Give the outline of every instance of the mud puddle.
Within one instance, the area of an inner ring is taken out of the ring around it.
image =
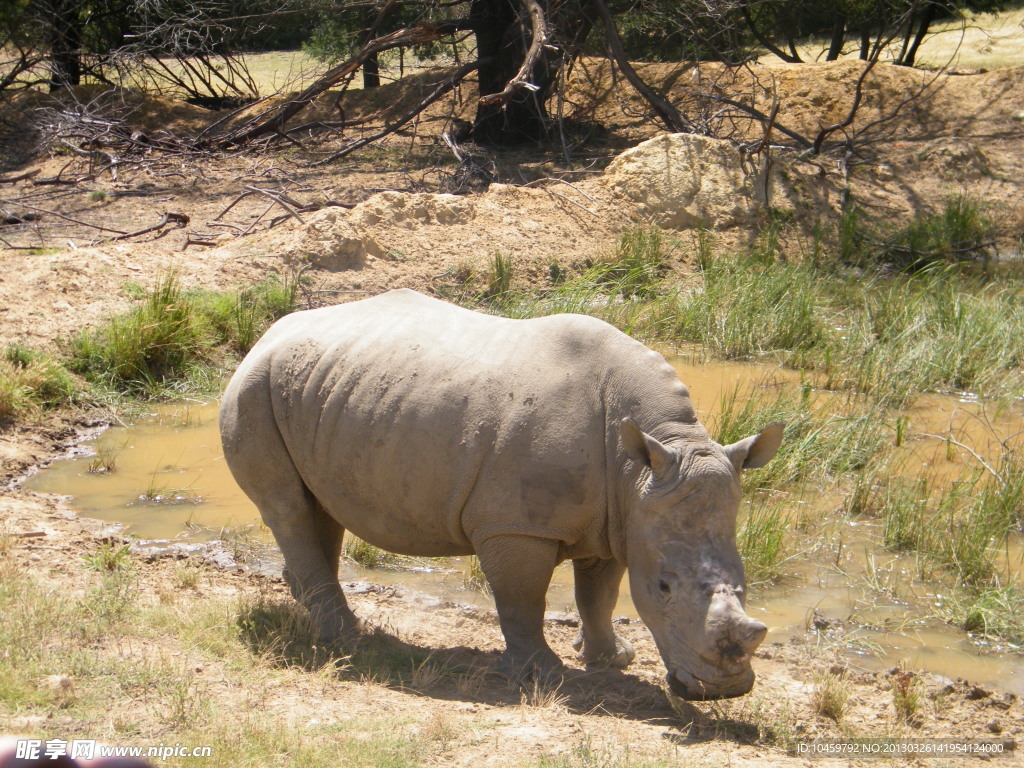
[[[938,595],[904,585],[915,582],[913,559],[879,550],[873,524],[850,521],[839,535],[844,542],[833,562],[818,562],[809,558],[793,563],[778,586],[753,589],[747,610],[770,626],[769,643],[810,633],[821,643],[828,643],[855,666],[871,670],[903,664],[950,678],[960,677],[1024,695],[1024,661],[1016,648],[986,648],[936,620]],[[234,482],[221,454],[216,403],[163,405],[133,427],[109,430],[95,441],[93,456],[54,463],[25,484],[31,490],[72,496],[74,506],[82,515],[127,523],[130,532],[144,539],[190,540],[216,538],[223,529],[253,528],[250,534],[269,542],[269,533],[259,525],[259,513]],[[949,397],[926,396],[908,413],[917,437],[907,448],[908,461],[938,474],[962,471],[962,459],[950,460],[949,445],[940,439],[920,436],[950,434],[982,454],[990,441],[1001,441],[1024,429],[1024,414],[986,411],[982,405]],[[775,388],[800,383],[798,372],[740,363],[705,363],[679,356],[673,361],[703,421],[711,420],[723,399],[738,391],[771,396]],[[410,586],[456,602],[485,607],[491,605],[487,597],[465,586],[466,558],[424,562],[411,568],[365,570],[349,564],[342,565],[341,579]],[[573,610],[572,567],[567,563],[557,569],[548,597],[548,611]],[[1007,573],[1020,573],[1024,552],[1016,540],[1007,552]],[[615,615],[636,618],[626,579]],[[835,504],[833,499],[803,497],[801,504]]]

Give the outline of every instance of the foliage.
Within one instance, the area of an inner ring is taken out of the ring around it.
[[[785,535],[790,522],[787,514],[781,506],[763,499],[759,499],[751,503],[746,517],[737,533],[737,544],[742,557],[747,578],[750,583],[772,582],[781,574],[781,567],[784,560],[785,544]]]
[[[342,550],[342,556],[363,567],[370,569],[394,565],[398,560],[398,555],[388,552],[353,535],[349,534],[345,539]]]

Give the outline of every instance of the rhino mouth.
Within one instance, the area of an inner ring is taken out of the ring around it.
[[[717,677],[711,680],[704,680],[681,668],[667,674],[666,681],[672,693],[686,700],[695,701],[705,701],[739,697],[750,692],[754,684],[755,676],[752,668],[748,666],[740,674],[723,677]]]

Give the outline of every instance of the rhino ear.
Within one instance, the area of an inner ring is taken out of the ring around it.
[[[622,442],[628,456],[650,468],[655,478],[661,479],[668,475],[675,467],[675,454],[671,449],[641,430],[632,419],[627,417],[622,420],[620,427],[620,431]]]
[[[723,447],[726,454],[737,471],[762,467],[766,464],[775,456],[782,441],[785,424],[781,422],[774,422],[763,429],[759,434]]]

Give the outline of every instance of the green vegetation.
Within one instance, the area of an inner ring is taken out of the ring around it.
[[[923,684],[919,676],[910,671],[899,669],[893,675],[892,695],[893,705],[899,719],[905,721],[911,721],[917,713],[924,700]]]
[[[351,534],[347,534],[343,543],[342,556],[365,568],[376,568],[394,565],[399,561],[399,556],[381,549]]]
[[[158,732],[171,740],[211,746],[214,761],[235,765],[323,765],[418,766],[459,736],[454,726],[393,716],[301,726],[261,714],[274,691],[303,682],[298,676],[319,680],[319,694],[329,696],[331,687],[366,686],[369,697],[380,683],[406,684],[428,667],[448,676],[455,671],[427,659],[425,653],[410,666],[410,654],[389,638],[370,636],[351,651],[315,647],[292,601],[235,602],[169,594],[167,602],[149,606],[140,601],[134,569],[81,570],[74,589],[53,589],[0,551],[0,646],[0,709],[6,714],[17,712],[46,713],[55,725],[41,724],[33,731],[45,738],[88,737],[100,727],[112,728],[114,743]],[[227,686],[206,677],[202,669],[212,663]],[[173,759],[173,765],[200,765],[210,759]],[[258,703],[233,698],[239,689],[257,697]],[[137,650],[156,640],[161,647],[152,654]]]
[[[140,301],[133,309],[63,343],[60,358],[41,353],[22,345],[10,345],[0,353],[0,420],[29,417],[46,410],[81,403],[105,402],[123,396],[147,398],[198,390],[211,391],[218,388],[230,358],[247,352],[273,321],[294,310],[298,285],[292,279],[271,279],[252,286],[226,292],[183,289],[174,273],[161,277],[151,292],[131,282],[125,285],[126,294]],[[94,471],[112,471],[116,456],[97,457]]]
[[[667,280],[668,252],[677,246],[651,228],[627,232],[614,259],[594,264],[572,277],[559,273],[549,290],[503,293],[504,299],[491,310],[515,318],[566,312],[593,314],[644,340],[668,344],[695,343],[712,354],[730,359],[775,359],[787,365],[821,374],[815,385],[869,395],[882,407],[906,406],[918,393],[930,391],[969,391],[984,397],[1024,396],[1024,346],[1024,276],[1004,270],[997,282],[957,264],[924,264],[925,253],[937,258],[939,238],[916,252],[913,272],[890,275],[847,270],[836,264],[787,261],[779,249],[775,223],[769,222],[760,241],[749,252],[714,255],[709,236],[701,235],[696,244],[697,274],[690,280]],[[943,222],[946,245],[987,237],[974,203],[957,197],[940,216],[923,217],[904,231],[933,231],[936,221]],[[864,227],[854,212],[840,222],[840,249],[853,255],[865,247]],[[478,306],[480,298],[465,290],[455,298]]]
[[[825,671],[815,677],[812,699],[816,712],[837,722],[841,721],[848,705],[851,691],[851,685],[845,674],[841,672],[837,674],[831,671]]]
[[[486,595],[491,595],[491,590],[478,557],[475,554],[468,559],[466,571],[464,572],[463,581],[465,588],[481,592]]]
[[[205,387],[219,377],[213,366],[218,348],[229,347],[241,353],[246,352],[272,322],[293,309],[297,287],[294,282],[268,281],[252,287],[226,293],[184,290],[173,273],[162,277],[141,303],[128,313],[114,318],[103,327],[83,332],[69,343],[70,367],[90,380],[116,390],[138,395],[153,395],[172,387]]]
[[[74,402],[80,393],[80,385],[74,376],[56,360],[21,345],[9,345],[0,355],[0,421],[33,414],[42,410]]]
[[[737,532],[737,544],[744,563],[748,583],[753,584],[774,581],[781,573],[786,543],[786,533],[790,525],[790,521],[785,509],[782,505],[763,499],[757,499],[751,503],[749,510]]]

